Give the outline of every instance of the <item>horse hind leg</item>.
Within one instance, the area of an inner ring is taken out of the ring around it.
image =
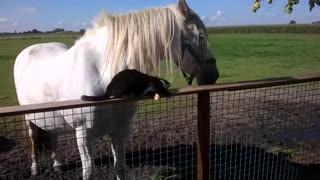
[[[38,175],[39,173],[39,166],[38,168],[39,158],[38,151],[39,147],[38,138],[38,134],[39,128],[34,124],[30,121],[26,121],[26,124],[28,128],[28,132],[30,140],[31,145],[30,149],[31,153],[31,158],[32,162],[31,167],[31,175],[34,176]]]
[[[60,168],[61,164],[59,160],[58,162],[57,155],[57,134],[55,133],[50,133],[50,145],[49,143],[48,148],[50,151],[50,156],[53,162],[53,168],[54,170],[60,172],[61,170]]]
[[[56,153],[57,145],[57,135],[43,130],[30,121],[27,121],[27,123],[28,131],[31,143],[31,157],[32,161],[31,170],[31,176],[35,176],[39,174],[39,165],[40,160],[46,163],[47,165],[48,161],[48,153],[50,153],[50,155],[53,161],[53,166],[54,170],[58,171],[61,164],[60,163],[57,159]]]
[[[112,144],[111,145],[113,155],[114,159],[114,166],[116,173],[117,176],[117,180],[122,180],[126,179],[125,176],[126,172],[125,165],[125,141],[126,137],[125,136],[117,135],[111,135]]]

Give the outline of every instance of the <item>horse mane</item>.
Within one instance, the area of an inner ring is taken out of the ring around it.
[[[173,70],[172,61],[175,56],[179,63],[181,58],[180,56],[181,46],[181,32],[185,31],[184,24],[185,17],[180,12],[176,5],[166,6],[166,7],[146,9],[122,15],[113,15],[103,12],[94,19],[92,28],[87,30],[81,39],[94,36],[95,34],[100,28],[107,27],[108,39],[105,56],[105,66],[109,66],[111,78],[118,72],[124,69],[136,69],[145,73],[150,73],[153,71],[160,73],[160,60],[165,60],[167,73],[169,69],[172,74]],[[174,40],[173,37],[179,37],[179,40]]]

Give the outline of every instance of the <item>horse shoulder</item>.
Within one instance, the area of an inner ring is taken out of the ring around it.
[[[100,79],[104,74],[103,68],[105,68],[103,63],[104,61],[104,54],[101,49],[100,51],[93,43],[90,42],[86,43],[82,43],[76,44],[70,52],[72,57],[75,61],[77,67],[74,71],[74,74],[77,78],[78,85],[80,95],[101,95],[105,91],[106,87],[106,83]]]

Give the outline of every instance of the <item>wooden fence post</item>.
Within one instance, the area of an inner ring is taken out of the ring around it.
[[[210,92],[201,92],[199,93],[198,94],[198,100],[197,109],[198,115],[197,113],[198,121],[198,133],[197,152],[197,180],[208,180],[209,178],[209,161],[210,139]]]

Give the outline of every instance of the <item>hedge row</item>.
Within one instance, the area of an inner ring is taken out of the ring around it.
[[[208,33],[320,33],[320,24],[292,24],[288,25],[275,25],[245,26],[238,26],[218,27],[209,27],[208,29]]]

